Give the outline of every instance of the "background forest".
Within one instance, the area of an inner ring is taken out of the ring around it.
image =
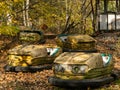
[[[3,34],[10,34],[14,35],[18,30],[20,26],[35,29],[43,30],[43,32],[53,32],[57,34],[64,33],[85,33],[92,34],[95,29],[95,4],[95,0],[0,0],[0,32]]]

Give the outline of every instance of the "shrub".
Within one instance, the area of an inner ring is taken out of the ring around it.
[[[13,36],[17,35],[18,31],[19,33],[19,28],[15,26],[8,26],[2,25],[4,26],[0,26],[0,34],[2,35],[6,35]]]

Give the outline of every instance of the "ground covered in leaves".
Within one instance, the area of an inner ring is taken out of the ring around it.
[[[52,70],[44,70],[40,72],[31,73],[29,72],[24,73],[22,72],[5,72],[3,68],[6,64],[7,63],[6,60],[7,51],[15,46],[19,44],[18,38],[17,37],[1,36],[0,37],[0,90],[70,90],[68,89],[61,88],[55,87],[50,85],[47,80],[49,76],[53,76],[53,74]],[[97,35],[99,36],[93,37],[96,39],[97,43],[96,47],[99,52],[104,53],[111,53],[113,56],[115,64],[115,70],[119,73],[120,68],[120,64],[119,49],[120,51],[119,47],[117,48],[116,49],[116,44],[120,38],[119,39],[120,35],[117,31],[117,33],[104,33]],[[119,80],[117,81],[112,83],[98,88],[95,88],[95,90],[120,90],[120,82]],[[91,90],[92,89],[88,87],[87,89]],[[48,40],[47,43],[52,42]],[[78,89],[77,89],[73,88],[76,90],[80,90]],[[80,89],[81,90],[83,90],[84,89]],[[52,41],[53,43],[53,40]]]

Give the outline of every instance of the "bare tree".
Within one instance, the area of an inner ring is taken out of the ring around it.
[[[24,26],[28,26],[29,27],[30,26],[29,15],[29,0],[27,0],[23,2],[23,22]]]
[[[26,19],[25,8],[25,0],[23,3],[23,25],[26,26],[27,26],[26,23]]]
[[[92,11],[94,15],[94,9],[92,0],[84,0],[80,1],[79,6],[80,7],[78,11],[78,13],[80,16],[79,21],[75,22],[77,21],[71,21],[72,14],[74,14],[73,11],[74,10],[71,6],[70,8],[70,1],[68,0],[66,0],[66,21],[65,28],[62,33],[63,35],[63,33],[67,33],[71,31],[70,30],[74,28],[79,24],[80,26],[81,31],[82,29],[82,33],[86,33],[87,18],[91,15]],[[71,2],[74,3],[74,2],[75,1]],[[93,25],[94,27],[94,24]]]

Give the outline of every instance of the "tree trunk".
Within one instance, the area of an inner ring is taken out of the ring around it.
[[[69,17],[68,5],[68,0],[66,0],[66,23]]]
[[[9,12],[7,15],[7,25],[11,25],[12,23],[12,17]]]
[[[11,25],[12,23],[12,17],[11,12],[9,12],[8,10],[7,15],[7,25]],[[10,10],[11,11],[12,11],[12,4],[11,2],[9,6],[8,6]]]
[[[24,26],[30,27],[28,26],[30,26],[29,22],[30,24],[29,19],[29,0],[25,0],[27,1],[23,2],[23,22]]]
[[[23,2],[23,25],[26,26],[28,26],[26,24],[26,20],[25,9],[25,2]]]
[[[95,19],[96,21],[96,17],[93,4],[93,0],[90,1],[91,5],[92,11],[93,22],[92,20],[93,31],[95,32],[95,28],[96,24]]]
[[[26,23],[29,28],[30,25],[29,22],[30,24],[29,19],[29,0],[26,0]]]

